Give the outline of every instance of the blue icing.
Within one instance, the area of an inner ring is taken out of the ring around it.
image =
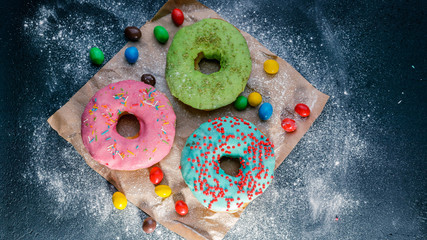
[[[264,192],[272,180],[274,173],[275,161],[273,145],[266,137],[263,133],[256,129],[255,125],[243,119],[230,117],[223,117],[201,124],[199,128],[192,133],[187,140],[181,156],[181,171],[184,179],[196,198],[205,206],[214,211],[234,211],[244,206],[244,204],[251,201]],[[241,166],[238,175],[234,177],[227,174],[220,168],[219,159],[226,156],[240,159]]]

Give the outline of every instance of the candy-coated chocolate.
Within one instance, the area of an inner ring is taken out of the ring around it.
[[[244,96],[241,96],[237,97],[237,98],[234,103],[234,107],[238,110],[240,111],[246,109],[246,108],[248,104],[248,99]]]
[[[279,65],[277,61],[271,59],[264,61],[264,69],[266,73],[271,74],[276,74],[279,70]]]
[[[188,212],[188,207],[186,203],[183,201],[181,200],[176,202],[175,207],[176,212],[182,216],[185,216]]]
[[[169,100],[165,95],[152,86],[139,81],[131,80],[126,80],[110,84],[100,90],[91,98],[84,111],[81,118],[81,130],[82,140],[84,145],[94,160],[105,166],[115,170],[133,170],[150,167],[161,160],[169,153],[174,141],[176,116]],[[135,116],[139,122],[140,126],[139,134],[134,138],[129,139],[122,136],[117,131],[116,127],[120,117],[127,113]]]
[[[126,208],[127,204],[127,199],[125,195],[123,193],[119,192],[115,192],[112,197],[112,200],[114,205],[117,209],[122,210]]]
[[[93,64],[100,65],[103,63],[104,59],[104,55],[102,51],[98,48],[96,47],[94,47],[90,49],[89,55],[91,60]]]
[[[310,114],[310,110],[308,106],[302,103],[298,103],[295,107],[294,109],[296,113],[297,112],[301,117],[308,117]]]
[[[155,220],[151,217],[146,218],[143,222],[143,226],[142,227],[144,232],[148,234],[153,233],[156,228],[157,224]]]
[[[154,35],[157,40],[161,43],[166,43],[168,41],[169,37],[168,31],[162,26],[156,26],[154,29]]]
[[[204,123],[189,136],[181,155],[181,172],[184,180],[194,195],[202,205],[214,211],[221,212],[233,212],[243,207],[248,203],[264,192],[273,179],[275,163],[274,150],[274,146],[270,141],[255,125],[250,122],[240,118],[225,116],[227,117],[216,118]],[[228,175],[221,167],[220,160],[224,157],[230,157],[239,159],[240,164],[239,173],[235,176]]]
[[[138,41],[141,37],[142,35],[140,29],[134,26],[129,26],[125,28],[124,33],[126,38],[131,41]]]
[[[249,105],[253,106],[251,107],[255,107],[257,106],[262,102],[262,98],[261,94],[260,94],[257,92],[252,92],[248,97],[248,101]]]
[[[166,185],[159,185],[155,187],[155,192],[159,197],[166,198],[170,196],[172,192],[170,187]]]
[[[154,76],[150,74],[143,74],[141,77],[141,81],[152,86],[155,86],[156,82],[156,80]]]
[[[271,104],[267,102],[262,104],[259,109],[259,116],[261,120],[267,120],[271,117],[273,112],[273,108]]]
[[[158,167],[153,167],[150,171],[150,181],[155,185],[159,184],[162,180],[164,176],[162,170]]]
[[[138,59],[139,55],[138,49],[135,47],[130,47],[125,50],[125,57],[130,64],[131,64],[135,63]]]
[[[288,118],[286,118],[282,120],[281,125],[283,129],[287,132],[292,132],[296,130],[297,128],[296,122],[292,119]]]
[[[172,19],[175,24],[175,25],[179,26],[183,23],[184,19],[184,15],[182,11],[180,9],[177,8],[173,9],[173,10],[171,14]]]

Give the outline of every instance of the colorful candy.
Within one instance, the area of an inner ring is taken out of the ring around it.
[[[286,118],[282,120],[281,125],[283,129],[287,132],[292,132],[296,130],[297,128],[296,122],[292,119],[288,118]]]
[[[155,185],[159,184],[162,180],[164,176],[162,170],[158,167],[153,167],[150,171],[150,181]]]
[[[126,27],[124,31],[124,34],[127,39],[131,41],[138,41],[141,37],[142,34],[141,33],[140,29],[134,26],[128,26],[130,27]]]
[[[295,107],[294,109],[296,113],[297,112],[301,117],[308,117],[310,114],[310,110],[308,106],[302,103],[298,103]]]
[[[141,77],[141,81],[152,86],[155,86],[156,80],[154,76],[150,74],[143,74]]]
[[[127,199],[125,195],[123,193],[119,192],[115,192],[112,197],[112,200],[114,205],[117,209],[122,210],[126,208],[127,204]]]
[[[266,73],[271,74],[276,74],[279,70],[279,65],[277,61],[271,59],[264,61],[264,69]]]
[[[259,111],[259,116],[261,120],[267,120],[271,117],[273,112],[273,108],[271,104],[269,103],[264,103],[260,106]]]
[[[130,47],[125,50],[125,57],[130,64],[131,64],[135,63],[138,59],[139,55],[138,50],[136,47]]]
[[[252,92],[248,97],[248,101],[249,105],[252,105],[250,106],[255,107],[259,105],[262,101],[262,96],[257,92]]]
[[[176,212],[182,216],[186,215],[188,212],[188,207],[186,203],[183,201],[181,200],[176,202],[175,207]]]
[[[100,65],[103,63],[104,59],[104,55],[102,51],[98,48],[96,47],[94,47],[90,49],[89,55],[91,60],[93,64]]]
[[[172,192],[170,187],[166,185],[159,185],[155,187],[155,192],[159,197],[166,198],[170,196]]]
[[[184,19],[184,15],[182,11],[180,9],[176,8],[172,11],[171,15],[173,22],[178,26],[179,26],[183,23]]]
[[[147,218],[143,221],[143,225],[142,227],[144,232],[148,234],[153,233],[156,228],[157,224],[155,220],[153,218],[149,217]]]
[[[154,29],[154,35],[157,40],[161,43],[166,43],[168,41],[169,37],[168,31],[163,27],[161,26],[156,26]]]
[[[247,107],[248,103],[248,99],[244,96],[241,96],[237,97],[237,98],[234,103],[234,107],[238,110],[240,111],[245,109]]]

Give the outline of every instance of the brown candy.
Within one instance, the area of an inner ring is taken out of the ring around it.
[[[140,29],[134,26],[129,26],[128,28],[127,26],[124,32],[126,38],[131,41],[138,41],[141,37],[142,34],[141,33]]]
[[[141,77],[141,81],[147,84],[154,86],[156,82],[155,77],[153,75],[149,74],[143,74]]]
[[[157,223],[156,222],[153,218],[149,217],[144,220],[143,225],[142,227],[144,232],[149,234],[150,233],[154,232],[154,231],[156,228]]]

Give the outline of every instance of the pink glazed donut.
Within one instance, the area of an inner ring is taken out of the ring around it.
[[[87,105],[82,115],[81,132],[83,142],[93,159],[103,165],[115,170],[134,170],[149,167],[162,160],[169,152],[174,141],[175,133],[175,124],[176,116],[169,100],[165,95],[152,86],[144,83],[132,80],[127,80],[110,84],[98,91],[91,99]],[[116,129],[116,125],[121,115],[132,114],[137,118],[140,125],[139,133],[135,137],[129,138],[124,137],[119,134]]]

